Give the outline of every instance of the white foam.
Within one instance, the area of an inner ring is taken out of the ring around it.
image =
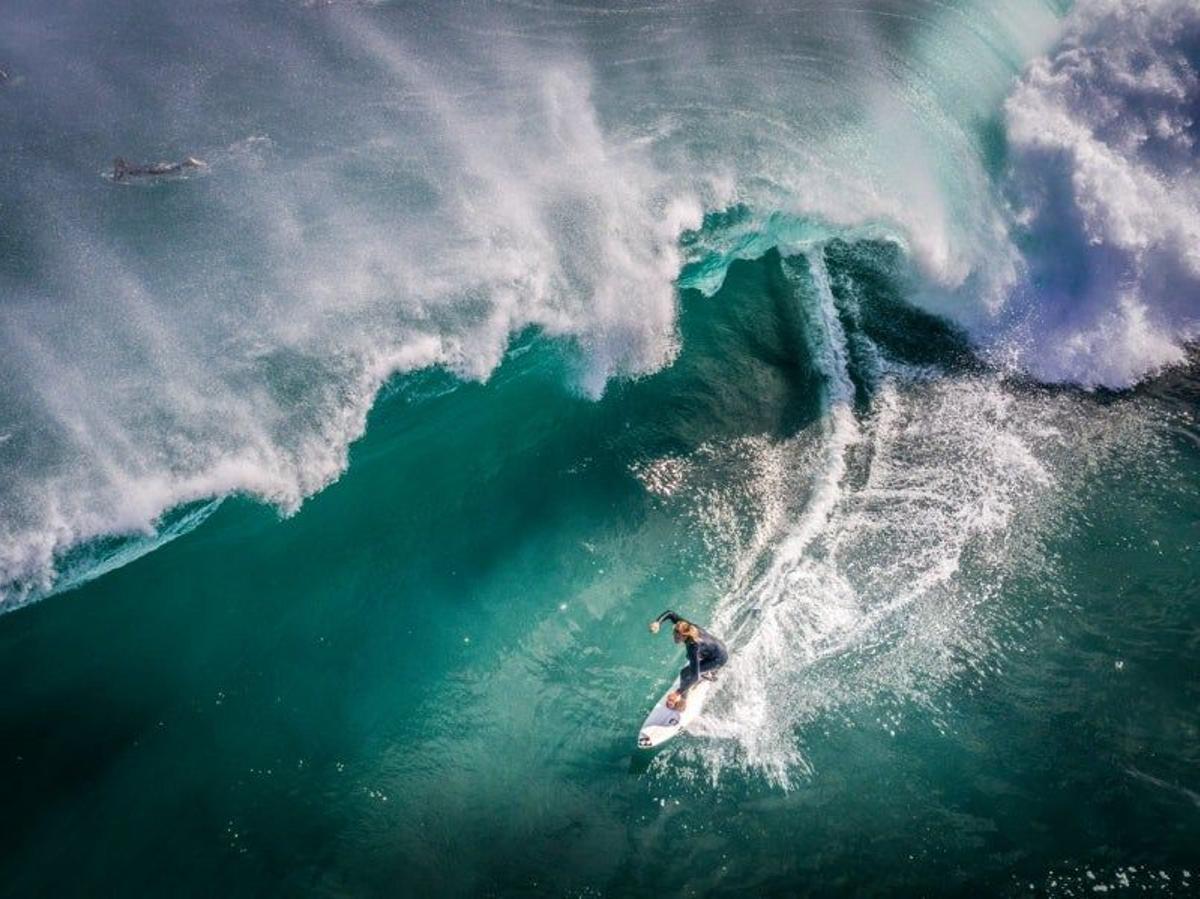
[[[1013,159],[1012,190],[1019,222],[1032,245],[1026,260],[1032,282],[1009,311],[1028,325],[997,341],[1011,352],[1010,361],[1041,379],[1123,388],[1184,357],[1184,344],[1200,335],[1200,171],[1195,140],[1200,133],[1200,74],[1187,54],[1200,38],[1200,8],[1188,0],[1098,1],[1078,4],[1057,49],[1032,64],[1004,107]]]

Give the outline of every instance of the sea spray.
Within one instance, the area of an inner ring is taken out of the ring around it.
[[[1063,466],[1083,448],[1100,454],[1127,443],[1143,424],[1118,410],[1084,428],[1075,399],[1015,389],[993,372],[953,372],[911,364],[879,349],[860,328],[859,285],[844,264],[831,276],[821,246],[781,264],[791,275],[827,397],[821,424],[780,442],[771,453],[792,466],[772,490],[773,501],[795,509],[767,544],[750,545],[730,569],[745,576],[730,581],[713,614],[713,629],[728,636],[735,657],[697,730],[705,742],[676,750],[718,780],[732,771],[746,772],[782,786],[793,786],[813,774],[804,731],[852,715],[859,706],[919,707],[936,716],[947,714],[944,689],[993,676],[1004,659],[997,635],[1013,610],[995,602],[1010,578],[1050,579],[1053,565],[1037,548],[1042,535],[1065,517],[1077,474]],[[849,348],[857,340],[868,363],[866,400],[856,409]],[[830,286],[837,278],[841,302]]]
[[[0,603],[7,609],[62,587],[58,562],[84,544],[117,535],[153,542],[171,508],[241,492],[290,513],[342,474],[379,388],[393,375],[437,365],[465,379],[486,379],[503,357],[511,335],[533,327],[572,348],[571,387],[595,398],[615,379],[646,376],[678,354],[676,277],[712,293],[731,260],[833,240],[886,240],[905,250],[913,278],[906,299],[959,321],[988,359],[1043,377],[1122,387],[1173,359],[1194,330],[1185,217],[1192,209],[1187,120],[1195,89],[1187,5],[1081,4],[1068,19],[1063,61],[1092,33],[1118,49],[1153,31],[1158,117],[1145,123],[1154,160],[1101,127],[1092,143],[1074,140],[1122,84],[1120,54],[1111,79],[1069,69],[1081,107],[1060,104],[1051,61],[1036,65],[1003,104],[1023,66],[1054,46],[1060,6],[1031,0],[948,9],[919,3],[834,9],[819,17],[785,6],[627,9],[599,20],[571,7],[548,19],[515,5],[464,18],[449,6],[420,17],[390,6],[287,7],[268,16],[247,3],[204,17],[185,3],[155,9],[153,31],[98,31],[95,22],[139,21],[140,3],[86,5],[42,28],[43,9],[19,2],[0,11],[0,56],[23,77],[0,108],[8,167],[0,182],[6,212],[0,312],[0,468]],[[1053,209],[1037,202],[1088,170],[1054,162],[1075,147],[1101,147],[1134,184],[1177,184],[1161,226],[1121,230],[1126,201],[1093,191],[1079,209],[1097,213],[1069,247],[1041,239]],[[206,177],[130,187],[101,177],[113,155],[162,156],[188,152],[209,159]],[[1058,259],[1093,285],[1082,305],[1052,277]],[[1058,138],[1032,140],[1043,110],[1063,109]],[[743,209],[737,229],[700,222]]]

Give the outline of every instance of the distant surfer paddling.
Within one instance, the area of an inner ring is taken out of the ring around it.
[[[190,156],[178,162],[159,162],[143,165],[132,163],[120,157],[115,158],[113,166],[113,180],[120,181],[134,177],[149,177],[176,174],[194,169],[207,168],[206,162]]]
[[[681,671],[679,689],[668,694],[665,704],[672,709],[680,712],[686,707],[687,693],[702,677],[715,680],[715,672],[728,662],[728,652],[722,641],[702,628],[684,619],[668,609],[649,624],[650,633],[658,633],[663,621],[673,622],[673,638],[675,642],[685,644],[688,663]]]

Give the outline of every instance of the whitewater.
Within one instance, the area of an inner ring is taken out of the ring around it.
[[[2,12],[0,54],[23,78],[3,94],[5,245],[3,276],[0,582],[8,609],[74,582],[109,556],[86,546],[116,536],[152,547],[173,527],[172,510],[242,492],[290,512],[340,475],[379,388],[394,374],[437,366],[465,379],[487,379],[515,335],[530,327],[576,348],[575,387],[594,398],[613,380],[657,372],[678,354],[676,280],[700,249],[680,243],[706,213],[747,210],[700,260],[716,280],[729,261],[806,239],[804,232],[895,240],[913,269],[911,301],[958,322],[992,364],[1046,381],[1123,389],[1181,359],[1197,328],[1196,72],[1189,57],[1200,23],[1191,3],[1083,3],[1068,13],[1033,1],[950,6],[912,2],[842,9],[701,4],[693,10],[496,6],[473,16],[356,4],[285,7],[275,19],[238,6],[215,18],[186,6],[161,11],[149,43],[93,36],[87,14],[54,16],[19,2]],[[211,167],[182,184],[124,185],[103,178],[111,155],[201,154]],[[227,80],[234,73],[255,86],[247,103]],[[188,51],[164,62],[155,49],[174,42]],[[198,19],[214,31],[196,40]]]

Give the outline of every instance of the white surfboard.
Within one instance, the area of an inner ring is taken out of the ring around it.
[[[677,735],[699,716],[710,691],[714,685],[712,681],[703,678],[689,690],[684,711],[680,712],[667,707],[666,700],[668,694],[679,688],[680,680],[677,676],[672,685],[659,701],[646,718],[638,735],[638,747],[644,749],[649,749],[658,746]]]

